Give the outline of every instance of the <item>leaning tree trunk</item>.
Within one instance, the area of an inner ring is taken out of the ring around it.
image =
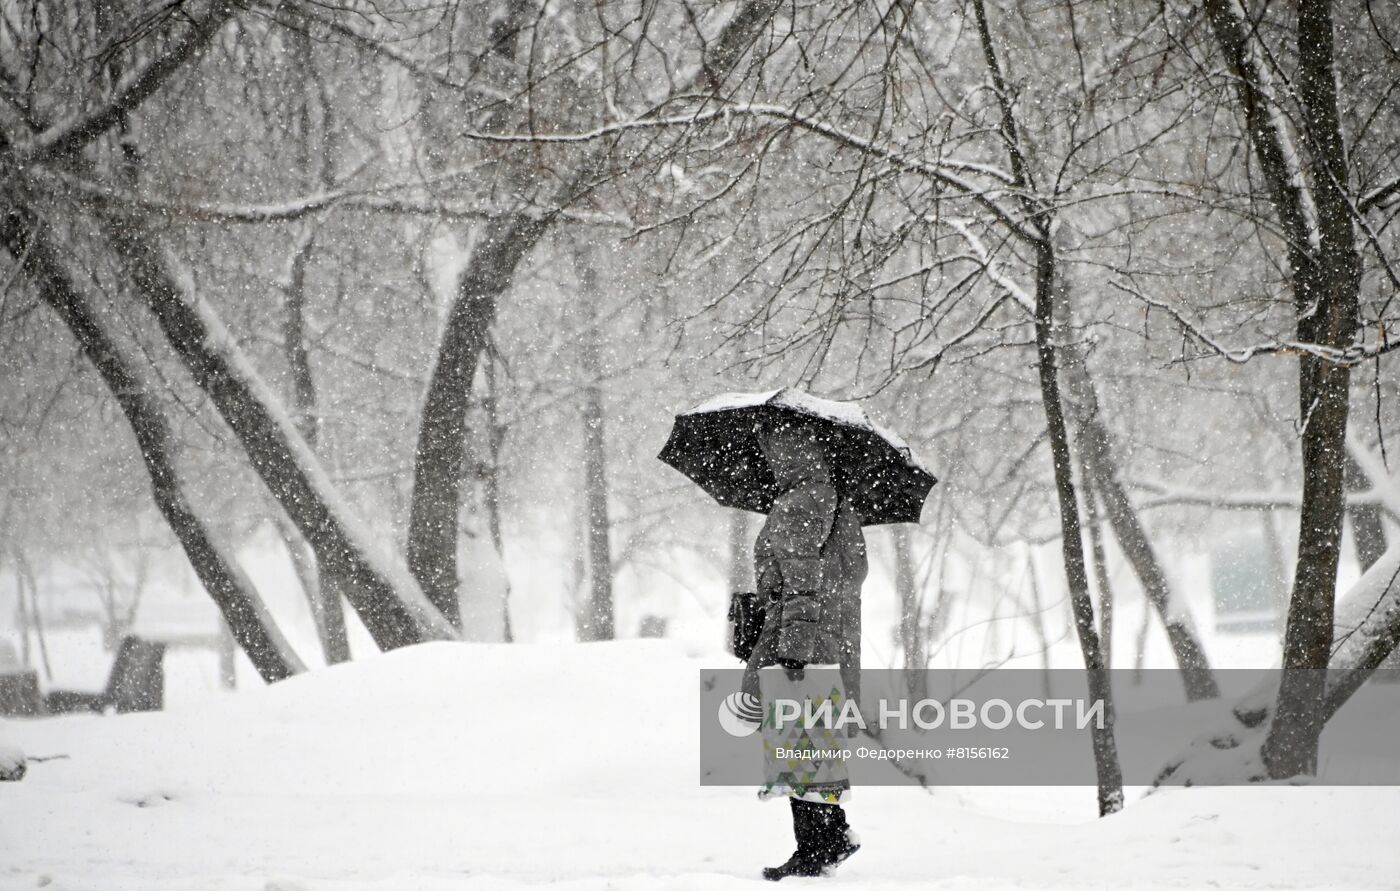
[[[451,307],[425,397],[416,447],[408,536],[408,566],[430,600],[454,626],[461,627],[457,557],[463,478],[467,453],[468,417],[476,374],[500,300],[511,285],[517,267],[549,227],[545,219],[527,210],[490,218],[480,225],[467,266],[458,277],[456,297]],[[519,86],[514,63],[521,30],[528,24],[530,3],[520,0],[503,0],[492,13],[487,54],[509,64],[491,69],[497,81],[493,86],[512,94]],[[500,165],[510,192],[528,195],[533,172],[510,162]],[[494,104],[480,125],[488,133],[505,125],[515,107],[509,103]]]
[[[62,266],[44,228],[32,215],[11,207],[0,223],[0,240],[36,286],[42,298],[65,323],[123,411],[136,438],[151,481],[154,500],[186,554],[200,580],[220,610],[233,635],[263,679],[271,684],[305,669],[277,628],[254,590],[231,556],[221,548],[189,503],[173,461],[170,432],[162,410],[150,395],[154,390],[120,348]]]
[[[374,538],[353,516],[313,454],[272,393],[208,303],[188,290],[167,267],[168,259],[155,245],[155,238],[138,215],[110,211],[101,218],[102,231],[125,264],[130,280],[181,360],[240,441],[252,466],[315,551],[319,565],[345,582],[344,593],[381,649],[390,649],[429,640],[455,638],[455,632],[412,580],[374,552]]]
[[[1365,681],[1395,653],[1400,642],[1400,541],[1375,561],[1353,588],[1339,611],[1339,625],[1344,631],[1331,659],[1331,668],[1345,670],[1340,677],[1330,676],[1324,715],[1328,720]]]
[[[1097,394],[1083,357],[1075,347],[1067,346],[1060,350],[1075,399],[1071,403],[1079,429],[1083,463],[1102,501],[1109,524],[1120,547],[1139,580],[1143,590],[1162,622],[1183,680],[1188,701],[1219,697],[1219,689],[1190,615],[1185,606],[1176,602],[1162,565],[1121,481],[1110,434],[1104,424]]]
[[[247,451],[250,463],[316,552],[319,565],[345,579],[347,595],[378,645],[386,649],[430,639],[455,637],[455,633],[414,582],[373,552],[373,538],[358,524],[261,378],[208,304],[184,287],[140,212],[109,209],[100,214],[97,227],[124,263],[131,287],[152,312],[170,344]],[[23,166],[74,161],[83,148],[114,128],[202,51],[239,7],[228,0],[213,0],[203,12],[191,5],[178,19],[188,24],[162,54],[126,78],[103,105],[36,134],[18,165],[5,165],[12,192],[22,187]],[[0,139],[0,159],[12,156],[9,140]],[[30,118],[25,123],[36,132],[41,122]]]

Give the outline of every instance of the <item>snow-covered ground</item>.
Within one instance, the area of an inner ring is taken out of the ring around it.
[[[752,790],[697,785],[697,670],[703,664],[673,642],[633,641],[578,646],[435,644],[368,658],[275,685],[209,698],[156,714],[0,721],[0,737],[33,757],[68,756],[32,764],[24,781],[0,785],[0,887],[72,889],[507,889],[547,884],[564,889],[718,889],[760,886],[759,867],[784,859],[792,846],[785,805],[755,801]],[[1121,815],[1095,820],[1092,789],[858,789],[848,811],[866,846],[829,883],[832,887],[994,889],[1059,888],[1400,888],[1400,845],[1394,843],[1400,788],[1271,787],[1175,790],[1132,800]]]

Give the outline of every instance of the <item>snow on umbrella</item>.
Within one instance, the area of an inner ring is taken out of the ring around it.
[[[923,503],[937,479],[914,459],[908,446],[895,434],[872,422],[857,404],[819,398],[796,389],[786,388],[772,392],[721,394],[677,416],[670,438],[658,457],[690,478],[721,504],[766,514],[781,491],[759,445],[754,424],[765,417],[778,422],[788,417],[813,423],[832,473],[833,482],[858,513],[863,526],[918,521]]]

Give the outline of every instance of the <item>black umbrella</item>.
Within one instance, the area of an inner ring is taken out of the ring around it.
[[[878,426],[854,403],[827,400],[787,387],[778,391],[722,394],[676,416],[674,428],[658,458],[688,476],[721,504],[767,514],[780,490],[759,445],[754,424],[764,418],[778,423],[785,419],[802,420],[814,427],[839,492],[853,505],[864,526],[904,522],[917,523],[926,496],[937,479],[914,459],[908,447],[897,435]]]

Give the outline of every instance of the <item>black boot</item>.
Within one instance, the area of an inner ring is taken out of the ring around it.
[[[824,869],[833,868],[846,860],[861,847],[851,831],[842,806],[834,804],[815,804],[812,819],[817,840],[813,853]]]
[[[816,852],[820,842],[817,815],[810,809],[819,806],[791,797],[790,802],[797,849],[788,860],[780,866],[763,868],[762,875],[766,879],[774,882],[790,876],[812,877],[821,875],[823,866]]]
[[[821,876],[848,858],[859,849],[850,832],[843,809],[839,805],[814,803],[794,798],[790,800],[798,849],[782,866],[765,868],[762,873],[765,879],[776,881],[789,876],[812,877]]]

